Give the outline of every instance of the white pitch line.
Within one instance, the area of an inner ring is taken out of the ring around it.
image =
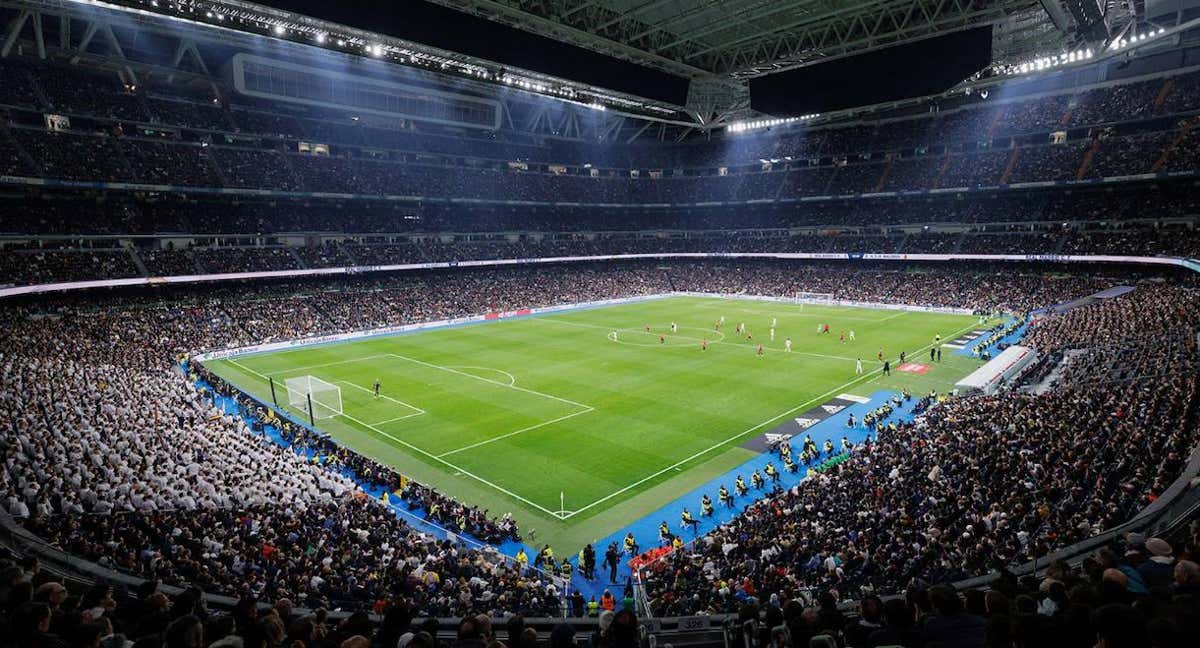
[[[619,490],[572,512],[567,518],[584,511],[620,495],[714,450],[730,443],[750,433],[787,416],[829,396],[840,392],[873,376],[882,372],[882,366],[854,379],[799,406],[792,408],[713,445]],[[932,343],[913,352],[919,353],[931,347]],[[971,327],[967,327],[952,335],[956,335]]]
[[[509,372],[489,367],[460,365],[447,366],[454,369],[475,369],[494,372],[503,374],[509,378],[509,386],[513,386],[517,383],[515,376]]]
[[[420,412],[416,412],[406,415],[383,420],[384,421],[377,421],[371,424],[376,426],[391,423],[422,415],[426,413],[422,411]]]
[[[561,515],[510,491],[490,481],[476,475],[427,451],[384,431],[377,428],[375,424],[370,424],[343,412],[340,416],[354,422],[415,452],[425,456],[461,474],[477,481],[549,515],[562,519]],[[231,360],[232,363],[265,380],[270,380],[267,376]],[[503,386],[508,386],[497,382],[480,378],[486,382],[491,382]],[[583,406],[589,411],[595,409],[589,406]]]
[[[269,382],[270,380],[268,377],[250,368],[245,366],[236,360],[237,359],[230,358],[229,363],[245,371],[255,375]]]
[[[486,445],[520,434],[569,419],[574,417],[594,411],[593,407],[566,415],[498,436],[494,437],[437,455],[439,458]]]
[[[380,398],[382,398],[416,411],[416,415],[428,413],[421,408],[380,393]],[[335,384],[343,384],[371,394],[375,393],[371,390],[348,381],[334,381]],[[395,420],[408,417],[400,417]]]
[[[348,364],[386,357],[388,354],[377,354],[375,355],[320,364],[290,368],[276,372],[277,375],[293,373],[314,369],[344,364]],[[236,365],[236,361],[230,360]]]
[[[385,354],[424,366],[445,371],[492,384],[569,404],[584,409],[593,409],[592,406],[530,389],[489,379],[465,372],[394,353]]]
[[[849,361],[854,362],[856,358],[815,353],[811,352],[795,351],[788,352],[782,349],[764,346],[764,351],[768,351],[793,355],[816,357]],[[602,326],[544,317],[530,319],[532,321],[539,321],[579,327],[606,330],[611,332],[614,328]],[[753,342],[744,344],[719,340],[709,340],[708,344],[714,345],[718,344],[732,346],[753,348]],[[678,339],[690,340],[700,343],[703,339],[685,335],[671,334],[663,334]],[[618,331],[640,334],[645,334],[642,330],[635,328],[619,328]],[[683,345],[673,345],[677,347]]]
[[[639,480],[611,494],[593,502],[573,512],[572,515],[586,510],[637,487],[646,482],[678,468],[691,461],[780,419],[784,418],[821,400],[856,384],[872,374],[864,374],[830,391],[753,426],[724,440],[718,442],[676,463]],[[880,372],[883,369],[876,369],[871,373]]]
[[[370,424],[364,422],[349,415],[343,414],[342,416],[387,438],[411,450],[442,464],[451,469],[543,512],[554,517],[560,517],[557,513],[535,503],[500,486],[469,472],[462,468],[399,438],[385,432]]]

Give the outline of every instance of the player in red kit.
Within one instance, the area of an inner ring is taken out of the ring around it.
[[[760,343],[757,348],[757,355],[761,357],[762,356],[764,355],[764,346]]]

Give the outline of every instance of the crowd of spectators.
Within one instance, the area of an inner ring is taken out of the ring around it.
[[[279,246],[266,246],[238,247],[199,247],[191,250],[191,254],[200,269],[209,273],[294,270],[300,268],[300,261],[293,253],[291,248]]]
[[[107,278],[137,277],[141,274],[128,250],[107,248],[51,249],[17,249],[13,246],[5,246],[0,257],[0,284],[13,284],[22,285]]]
[[[1002,184],[1139,174],[1163,168],[1194,171],[1193,147],[1170,145],[1188,132],[1187,121],[1171,124],[1160,116],[1193,111],[1196,105],[1195,74],[996,103],[944,107],[921,117],[778,134],[772,133],[670,145],[599,146],[593,143],[541,142],[514,133],[472,137],[412,129],[389,130],[334,113],[325,118],[292,115],[268,102],[229,106],[164,85],[138,90],[123,84],[114,73],[5,63],[3,76],[13,82],[16,103],[40,112],[12,118],[15,145],[28,156],[12,155],[6,163],[16,174],[73,180],[126,181],[207,187],[475,199],[604,204],[649,204],[755,200]],[[70,113],[77,122],[69,133],[47,133],[39,114],[50,107]],[[296,140],[331,144],[330,155],[297,154]],[[1101,126],[1122,131],[1107,138],[1092,164],[1086,162]],[[139,130],[137,123],[198,129],[185,137],[178,132]],[[1042,135],[1063,129],[1067,142],[1048,146]],[[556,164],[572,165],[569,173],[553,172]],[[662,177],[650,178],[646,169],[663,169]],[[759,175],[764,163],[780,174]],[[729,166],[729,175],[717,174],[716,166]],[[50,102],[44,106],[37,85]],[[632,178],[629,169],[643,169]]]
[[[1024,312],[1109,288],[1114,279],[1013,266],[929,267],[727,261],[462,271],[133,294],[110,303],[71,297],[25,304],[0,314],[0,422],[3,510],[48,542],[84,559],[151,579],[242,597],[317,606],[347,604],[412,615],[555,615],[563,601],[554,583],[493,553],[440,541],[406,524],[347,477],[393,491],[412,509],[440,511],[435,521],[489,543],[520,538],[516,522],[454,499],[293,425],[283,424],[286,449],[214,406],[170,361],[187,352],[523,307],[679,290],[786,295],[801,289],[848,299]],[[1129,538],[1125,556],[1103,551],[1077,571],[1056,564],[1041,584],[1002,577],[986,597],[925,586],[1040,557],[1124,521],[1167,488],[1196,444],[1199,299],[1189,290],[1141,282],[1133,293],[1039,320],[1028,341],[1062,364],[1053,392],[956,399],[930,408],[916,423],[881,433],[836,468],[748,508],[737,520],[652,566],[647,585],[657,613],[736,612],[787,628],[789,643],[829,630],[849,646],[872,645],[872,634],[909,646],[952,631],[1068,646],[1087,633],[1141,633],[1165,648],[1190,645],[1196,601],[1172,601],[1171,594],[1200,595],[1195,540],[1175,551],[1161,539]],[[26,118],[0,129],[0,173],[72,180],[604,205],[740,201],[1104,177],[1197,169],[1195,122],[1119,124],[1196,110],[1197,75],[931,113],[928,117],[702,143],[619,147],[539,142],[513,135],[467,137],[289,115],[270,103],[231,106],[203,97],[127,87],[111,73],[0,63],[6,104],[75,115],[73,130],[51,133]],[[1189,187],[1166,185],[1150,190],[969,196],[963,199],[850,200],[678,210],[417,206],[369,201],[194,201],[171,197],[17,199],[0,211],[0,231],[63,234],[201,232],[256,235],[284,230],[427,235],[329,238],[287,247],[272,239],[164,248],[56,241],[6,245],[0,255],[0,285],[85,279],[485,259],[666,252],[844,252],[1200,255],[1194,228],[1123,225],[1122,219],[1195,215],[1196,199]],[[111,592],[91,592],[70,617],[34,598],[32,575],[0,583],[15,645],[54,645],[44,633],[189,633],[232,634],[184,595],[169,614],[159,593],[128,602],[155,621],[116,615]],[[236,631],[247,643],[318,632],[319,621],[242,608]],[[244,139],[135,134],[111,120],[240,133]],[[860,619],[847,626],[819,589],[864,600]],[[886,226],[934,222],[980,223],[979,231],[906,233]],[[769,235],[761,230],[816,225],[851,226],[843,233]],[[333,143],[332,156],[301,155],[290,142],[303,137]],[[599,176],[553,173],[544,164],[563,161],[605,168]],[[670,168],[663,178],[630,177],[629,168]],[[879,604],[874,593],[908,591],[908,601]],[[1046,144],[1046,133],[1075,128],[1063,144]],[[1037,227],[987,228],[1000,221],[1045,222]],[[721,230],[660,237],[652,229]],[[1028,135],[993,149],[981,140]],[[219,393],[237,395],[214,377],[202,373]],[[378,630],[395,644],[404,625]],[[341,640],[370,628],[329,630]],[[1076,220],[1106,225],[1093,229],[1060,226]],[[514,158],[532,163],[527,171],[507,168]],[[298,450],[333,458],[322,466]],[[584,230],[630,233],[583,237]],[[713,167],[743,163],[726,176]]]
[[[987,591],[976,589],[959,590],[952,585],[913,581],[900,596],[885,598],[870,593],[845,612],[834,590],[789,600],[775,595],[754,597],[737,607],[743,638],[758,645],[789,646],[844,646],[848,648],[951,646],[967,648],[1125,648],[1184,648],[1200,641],[1200,610],[1195,599],[1200,588],[1200,534],[1194,528],[1174,542],[1132,533],[1112,550],[1107,549],[1075,568],[1063,563],[1051,563],[1044,577],[1019,578],[1006,572],[991,582]]]
[[[1174,183],[1116,191],[1028,192],[929,197],[878,197],[785,204],[729,205],[682,209],[665,207],[649,209],[585,206],[474,206],[391,201],[296,198],[207,198],[104,196],[57,192],[41,195],[17,193],[0,194],[0,233],[39,235],[160,234],[226,235],[291,233],[459,235],[498,233],[654,232],[660,230],[718,230],[884,228],[938,224],[1028,223],[1043,228],[1078,222],[1090,227],[1117,227],[1130,220],[1149,222],[1194,218],[1200,207],[1190,184]],[[794,172],[772,171],[743,177],[741,186],[776,186]]]
[[[520,538],[516,522],[456,501],[423,484],[403,483],[396,472],[293,425],[282,426],[287,448],[271,443],[254,427],[214,407],[209,395],[185,380],[172,360],[191,351],[531,306],[678,290],[788,294],[801,289],[849,299],[1020,311],[1084,296],[1136,276],[1018,274],[1002,266],[957,268],[731,262],[562,266],[550,269],[464,270],[263,285],[173,289],[101,301],[85,296],[31,302],[5,311],[0,337],[0,438],[4,439],[3,510],[47,542],[82,558],[153,580],[237,596],[315,608],[338,605],[386,611],[397,605],[415,615],[558,615],[564,602],[553,581],[490,552],[443,542],[409,525],[350,481],[401,492],[402,506],[443,512],[437,521],[490,543]],[[982,565],[1018,563],[1121,522],[1166,487],[1197,440],[1189,406],[1198,395],[1195,375],[1185,372],[1162,378],[1153,390],[1123,375],[1101,382],[1081,363],[1052,397],[1006,396],[954,400],[930,409],[920,424],[882,434],[833,471],[751,507],[731,524],[657,566],[648,587],[658,612],[739,611],[749,595],[764,603],[806,598],[813,587],[833,587],[844,597],[906,588],[914,576],[934,583],[972,572]],[[1132,339],[1167,331],[1195,330],[1200,301],[1190,291],[1141,283],[1133,294],[1043,321],[1033,339],[1042,347]],[[1136,365],[1140,377],[1197,355],[1194,339]],[[19,590],[1,602],[33,631],[29,596]],[[792,609],[791,632],[821,632],[810,613]],[[147,630],[106,619],[125,634],[162,632],[166,621]],[[73,622],[51,615],[51,628],[64,634]],[[216,393],[234,392],[208,374]],[[1140,318],[1156,321],[1153,331],[1136,325]],[[309,462],[306,452],[331,459]]]
[[[1134,227],[1074,230],[1046,224],[1043,228],[991,226],[968,232],[921,232],[815,233],[712,231],[694,233],[688,236],[661,237],[650,233],[618,233],[587,237],[559,234],[514,238],[499,234],[447,240],[440,237],[332,238],[297,246],[272,244],[238,245],[235,237],[232,245],[175,247],[171,241],[167,247],[76,247],[77,243],[65,240],[3,246],[6,253],[0,257],[0,283],[19,285],[90,279],[288,270],[477,260],[522,259],[625,254],[679,253],[857,253],[1068,254],[1163,255],[1200,257],[1200,238],[1190,226]],[[86,241],[95,246],[111,246],[111,240]]]
[[[10,163],[16,175],[33,175],[72,180],[121,181],[188,186],[353,194],[597,204],[681,204],[797,198],[803,196],[848,195],[893,190],[969,187],[1076,179],[1092,141],[1076,139],[1062,144],[1021,147],[1011,176],[1003,176],[1014,153],[1009,148],[986,152],[966,151],[899,161],[845,162],[835,159],[816,165],[805,162],[775,166],[779,173],[681,174],[672,171],[659,178],[607,172],[599,177],[568,173],[476,167],[428,161],[416,163],[341,155],[325,156],[220,146],[204,147],[188,142],[118,138],[103,134],[48,133],[24,128],[12,130],[19,144],[37,166],[31,169],[17,156]],[[1190,152],[1179,146],[1164,154],[1164,147],[1180,136],[1178,130],[1111,138],[1098,166],[1088,167],[1092,176],[1112,177],[1149,173],[1160,158],[1175,170],[1192,170]]]
[[[1013,393],[952,398],[931,408],[914,422],[878,434],[835,468],[750,506],[730,523],[649,567],[648,591],[652,607],[663,616],[700,610],[734,612],[748,597],[788,600],[818,591],[835,590],[842,598],[912,591],[917,583],[952,582],[991,568],[1007,570],[1114,527],[1156,499],[1180,473],[1200,438],[1194,405],[1200,386],[1193,368],[1200,362],[1195,337],[1200,324],[1200,299],[1194,291],[1143,283],[1130,294],[1041,319],[1025,342],[1050,352],[1065,344],[1082,348],[1095,358],[1067,365],[1056,389],[1041,396]],[[1161,540],[1140,546],[1137,560],[1102,550],[1080,575],[1052,569],[1048,579],[1112,588],[1127,603],[1152,588],[1165,588],[1170,601],[1171,570],[1137,568],[1137,562],[1173,555]],[[1194,566],[1181,567],[1177,581],[1189,593],[1195,594]],[[1130,567],[1141,577],[1102,572]],[[1062,589],[1056,607],[1063,608],[1068,590]],[[1177,336],[1177,343],[1163,345],[1164,336]]]

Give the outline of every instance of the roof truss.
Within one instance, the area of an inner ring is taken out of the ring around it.
[[[911,41],[1029,15],[1048,21],[1041,0],[428,0],[449,7],[640,64],[688,77],[747,78]]]

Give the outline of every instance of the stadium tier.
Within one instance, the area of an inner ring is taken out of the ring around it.
[[[1076,181],[1195,171],[1194,124],[1200,108],[1200,78],[1192,71],[1129,84],[1111,82],[1095,89],[1063,88],[1059,94],[944,107],[938,111],[866,124],[817,127],[786,135],[749,135],[737,140],[663,146],[604,147],[562,142],[509,142],[370,126],[349,112],[309,110],[297,115],[293,106],[261,104],[246,108],[209,99],[161,97],[170,88],[127,89],[113,72],[87,72],[5,61],[3,75],[28,89],[5,100],[7,124],[0,136],[7,151],[0,172],[14,178],[47,178],[67,185],[98,182],[203,189],[254,190],[543,203],[652,204],[775,201],[899,191],[1008,186],[1051,181]],[[47,113],[63,116],[70,128],[48,127]]]
[[[643,52],[643,17],[709,33],[750,28],[787,6],[804,15],[821,3],[757,3],[716,21],[716,3],[494,3],[498,22],[680,76],[691,84],[685,104],[626,88],[628,73],[601,82],[489,60],[459,37],[462,53],[246,2],[0,2],[0,218],[0,648],[572,648],[651,648],[659,644],[753,648],[1016,648],[1066,646],[1181,648],[1200,645],[1200,162],[1200,15],[1193,6],[1151,23],[1139,3],[1107,3],[1098,23],[1087,3],[977,3],[948,33],[947,3],[919,2],[932,32],[897,32],[894,52],[968,26],[992,26],[990,63],[935,90],[773,118],[760,100],[761,80],[879,51],[821,48],[762,61],[710,41],[676,34]],[[1028,60],[1025,37],[1063,52]],[[1018,39],[1006,30],[1025,19],[1038,28]],[[813,36],[797,25],[770,30]]]

